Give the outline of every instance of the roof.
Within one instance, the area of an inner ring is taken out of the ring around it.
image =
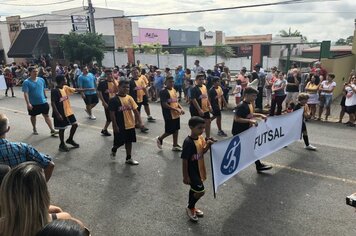
[[[310,63],[312,63],[318,61],[318,59],[311,58],[297,57],[290,57],[290,61],[295,62]],[[287,57],[285,56],[283,57],[281,57],[280,60],[287,60]]]
[[[331,52],[351,52],[352,50],[352,46],[344,45],[340,46],[331,46],[330,49]],[[314,48],[304,49],[303,52],[320,52],[320,47],[312,47]]]
[[[7,52],[8,57],[13,58],[32,58],[41,54],[45,54],[50,53],[49,41],[46,27],[42,28],[37,28],[21,30],[18,36],[12,45],[8,53]]]

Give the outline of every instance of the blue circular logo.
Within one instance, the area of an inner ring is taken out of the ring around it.
[[[231,141],[226,151],[223,159],[221,164],[221,168],[220,169],[222,174],[227,175],[229,175],[233,173],[237,168],[239,163],[241,150],[241,144],[239,136],[235,136]]]

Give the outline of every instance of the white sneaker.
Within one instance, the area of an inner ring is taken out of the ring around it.
[[[303,147],[308,150],[316,150],[317,148],[311,145]]]
[[[198,218],[196,214],[195,209],[189,209],[187,206],[186,210],[187,214],[191,221],[196,222],[198,222]]]
[[[178,152],[182,151],[182,147],[178,146],[173,146],[172,149],[172,151],[177,151]]]
[[[91,120],[96,120],[96,117],[93,115],[92,115],[88,118]]]
[[[125,163],[131,165],[139,165],[139,162],[130,158],[131,159],[126,160]]]
[[[157,136],[156,139],[156,143],[158,148],[161,149],[162,149],[162,142],[159,138],[159,136]]]

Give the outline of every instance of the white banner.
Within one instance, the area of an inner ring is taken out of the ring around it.
[[[284,115],[272,117],[269,117],[266,122],[262,121],[259,122],[257,127],[252,127],[238,135],[228,139],[213,144],[211,148],[211,159],[213,177],[214,191],[216,193],[219,186],[238,173],[256,161],[263,158],[300,139],[302,126],[303,108],[294,112]]]
[[[4,75],[0,75],[0,90],[8,89],[7,88],[7,87]]]

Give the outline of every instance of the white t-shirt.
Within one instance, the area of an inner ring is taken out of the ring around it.
[[[345,89],[347,93],[346,95],[345,106],[352,106],[356,105],[356,93],[352,90],[356,88],[356,85],[355,84],[351,84],[351,86],[349,86],[345,87]]]
[[[327,80],[323,80],[325,81],[322,81],[321,86],[322,89],[329,90],[331,91],[335,86],[336,88],[336,82],[332,81],[329,85]],[[332,93],[322,92],[321,91],[321,95],[332,95]]]

